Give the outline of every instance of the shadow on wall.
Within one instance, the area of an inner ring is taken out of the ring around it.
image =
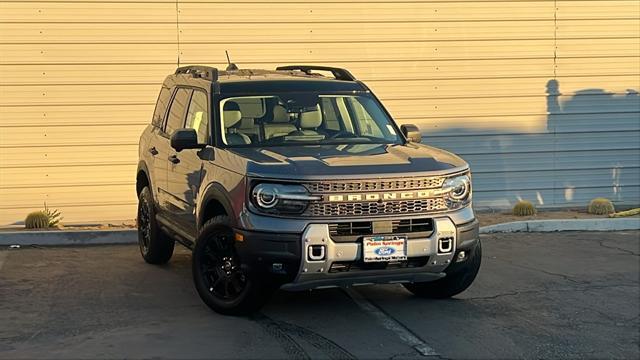
[[[478,208],[510,208],[519,198],[533,201],[539,206],[585,205],[592,198],[602,196],[619,203],[640,204],[640,97],[637,90],[629,89],[622,95],[613,94],[602,89],[587,89],[578,91],[567,99],[561,94],[558,80],[552,79],[546,83],[547,131],[542,133],[505,134],[502,129],[483,129],[479,131],[464,128],[425,133],[425,142],[458,153],[471,164],[474,176],[474,200]]]

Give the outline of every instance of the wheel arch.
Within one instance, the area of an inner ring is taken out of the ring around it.
[[[153,190],[151,186],[151,181],[148,168],[144,161],[140,161],[137,168],[136,177],[136,195],[139,196],[142,190],[147,185],[153,195]]]
[[[207,188],[201,198],[197,219],[197,226],[198,231],[206,221],[214,216],[227,215],[232,225],[234,225],[236,221],[231,203],[231,202],[224,187],[218,183],[212,183]]]

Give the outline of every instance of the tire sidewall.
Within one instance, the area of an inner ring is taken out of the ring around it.
[[[268,293],[264,292],[262,287],[257,279],[249,273],[245,273],[247,280],[245,287],[239,296],[232,300],[221,299],[210,292],[201,270],[201,257],[208,241],[214,235],[221,232],[233,232],[226,217],[216,217],[205,224],[202,228],[198,237],[193,251],[192,260],[192,272],[194,284],[198,293],[205,304],[217,312],[224,314],[231,315],[247,314],[258,309],[268,296]]]

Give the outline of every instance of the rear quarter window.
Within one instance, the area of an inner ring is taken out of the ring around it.
[[[171,93],[169,88],[168,88],[163,85],[158,96],[154,112],[152,119],[152,125],[158,127],[162,127],[163,122],[168,104],[170,100]]]

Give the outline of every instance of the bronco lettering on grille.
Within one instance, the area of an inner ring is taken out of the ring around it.
[[[334,194],[325,196],[325,201],[330,202],[344,202],[367,201],[386,201],[430,198],[440,196],[445,192],[441,189],[432,189],[428,190],[395,192],[362,193]]]

